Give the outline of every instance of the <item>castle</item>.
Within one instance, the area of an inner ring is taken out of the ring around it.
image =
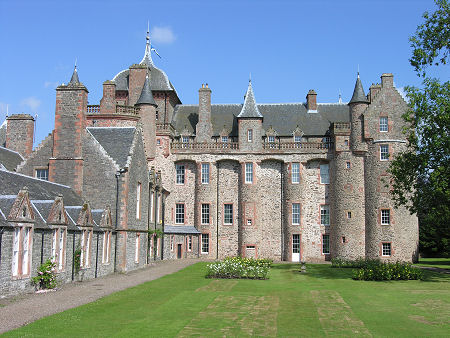
[[[5,168],[0,171],[0,224],[3,241],[0,251],[3,290],[12,290],[32,275],[45,257],[59,257],[61,279],[74,281],[74,255],[77,249],[82,252],[81,271],[83,278],[92,278],[117,271],[127,271],[141,267],[153,260],[198,257],[217,259],[237,255],[288,261],[322,262],[334,257],[414,261],[418,254],[418,220],[403,207],[396,209],[390,195],[388,167],[391,159],[406,147],[402,116],[408,106],[394,86],[392,74],[382,74],[380,84],[373,84],[366,96],[359,75],[350,102],[320,103],[314,90],[308,91],[305,103],[258,104],[250,81],[243,104],[211,104],[211,90],[206,83],[199,88],[199,105],[183,105],[166,74],[153,63],[148,33],[145,54],[141,62],[121,71],[111,80],[103,83],[103,96],[99,105],[87,105],[88,89],[80,82],[76,67],[69,83],[56,88],[55,128],[36,149],[32,149],[34,118],[25,114],[10,115],[0,130],[0,160]],[[21,181],[26,188],[10,182]]]

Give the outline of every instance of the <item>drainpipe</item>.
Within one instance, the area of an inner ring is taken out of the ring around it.
[[[76,233],[74,230],[73,235],[73,243],[72,260],[72,281],[74,280],[74,276],[75,262],[75,239]]]
[[[4,227],[1,227],[0,232],[0,267],[1,265],[1,257],[2,241],[2,236],[4,231]]]
[[[44,230],[42,230],[41,241],[41,256],[40,254],[41,266],[43,263],[43,257],[44,241]]]
[[[283,210],[284,204],[283,199],[284,183],[283,185],[284,179],[284,164],[285,163],[281,162],[281,187],[280,198],[281,204],[280,208],[281,212],[281,260],[283,261],[285,256],[284,249],[284,244],[285,240],[284,237],[283,224],[284,226],[283,217],[284,215]]]
[[[161,260],[165,259],[164,258],[164,236],[165,218],[165,201],[163,192],[161,192],[161,204],[162,230],[163,236],[162,234],[161,249]]]
[[[216,192],[216,260],[218,260],[219,240],[219,202],[218,204],[219,198],[219,170],[220,162],[215,162],[217,163]],[[201,235],[200,234],[199,243],[199,249],[200,247]]]

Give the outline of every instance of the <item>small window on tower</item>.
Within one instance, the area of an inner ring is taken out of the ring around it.
[[[155,114],[155,118],[157,121],[159,117],[159,113],[157,110]]]

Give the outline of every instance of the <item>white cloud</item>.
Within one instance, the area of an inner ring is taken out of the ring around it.
[[[41,103],[41,101],[35,97],[30,97],[23,99],[20,103],[22,106],[26,106],[30,108],[30,110],[35,111],[37,110]]]
[[[44,87],[46,88],[50,88],[49,87],[53,89],[54,89],[59,86],[58,82],[45,81],[44,83]]]
[[[157,43],[169,44],[173,42],[176,38],[171,28],[169,27],[160,27],[157,26],[153,27],[150,33],[151,40]]]

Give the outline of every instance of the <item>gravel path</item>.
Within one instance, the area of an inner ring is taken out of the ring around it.
[[[0,334],[7,331],[20,327],[43,317],[64,311],[96,300],[109,294],[135,286],[164,276],[178,271],[201,260],[195,259],[185,259],[183,260],[177,260],[157,262],[145,268],[124,274],[114,274],[84,282],[76,282],[63,285],[58,291],[36,294],[28,294],[11,300],[3,301],[4,306],[0,307]]]

